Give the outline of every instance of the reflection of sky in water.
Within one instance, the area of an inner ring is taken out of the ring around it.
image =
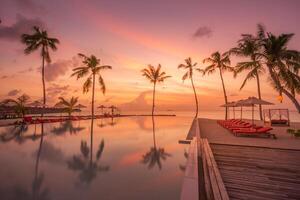
[[[94,120],[94,132],[91,139],[91,121],[78,121],[48,124],[44,124],[44,136],[41,137],[41,125],[33,125],[26,127],[4,127],[0,129],[1,138],[0,147],[0,193],[1,199],[17,199],[21,197],[25,199],[126,199],[179,199],[184,167],[186,160],[184,153],[189,146],[178,144],[178,140],[185,138],[192,119],[185,117],[155,117],[155,136],[152,130],[153,125],[151,117],[132,117],[133,118],[103,119]]]

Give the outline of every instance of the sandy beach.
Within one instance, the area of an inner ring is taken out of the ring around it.
[[[248,146],[267,147],[271,148],[290,149],[300,150],[300,138],[296,138],[293,136],[285,132],[289,128],[300,129],[300,122],[291,122],[290,127],[284,126],[286,127],[272,126],[273,130],[270,132],[276,135],[277,139],[267,138],[240,137],[235,136],[229,131],[218,124],[217,120],[201,118],[199,120],[200,129],[200,133],[202,138],[207,138],[210,143],[217,144],[239,145]],[[263,126],[263,121],[255,121],[255,124],[258,125]]]

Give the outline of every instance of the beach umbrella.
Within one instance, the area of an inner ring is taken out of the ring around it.
[[[235,107],[237,107],[236,104],[236,102],[232,101],[233,102],[229,102],[226,104],[221,105],[221,107],[232,107],[233,109],[233,118],[235,118]]]
[[[37,100],[32,102],[28,104],[27,105],[27,106],[32,107],[42,107],[43,105],[44,104],[40,101]]]
[[[107,107],[111,109],[111,111],[112,117],[114,115],[114,111],[118,108],[117,107],[113,105],[109,107]]]
[[[65,108],[67,107],[60,102],[56,103],[56,105],[55,103],[54,108],[63,109],[61,108]],[[62,112],[60,112],[60,118],[62,118]]]
[[[81,104],[76,105],[74,108],[79,109],[81,111],[82,108],[86,108],[88,107]]]
[[[55,108],[66,108],[66,106],[60,102],[59,102],[55,104],[54,107]]]
[[[103,105],[101,105],[96,108],[102,109],[101,110],[102,116],[104,113],[103,114],[104,108],[107,108]]]
[[[81,104],[79,104],[74,107],[80,109],[83,108],[87,108],[87,107]]]
[[[4,100],[1,102],[1,106],[5,106],[9,107],[16,106],[16,103],[13,101],[8,100]]]
[[[237,105],[240,106],[251,106],[252,108],[252,124],[254,124],[254,106],[257,105],[274,105],[273,103],[263,100],[259,99],[255,97],[248,97],[248,99],[238,101]]]

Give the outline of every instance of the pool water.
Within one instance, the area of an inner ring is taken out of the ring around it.
[[[12,127],[1,127],[0,132],[0,200],[21,199],[49,200],[86,199],[167,199],[179,199],[180,195],[185,165],[187,158],[188,145],[179,144],[178,140],[185,138],[192,121],[191,117],[154,117],[123,117],[125,118],[104,119],[77,121],[66,121],[68,122]]]

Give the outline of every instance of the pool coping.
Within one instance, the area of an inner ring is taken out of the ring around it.
[[[183,180],[182,188],[181,193],[181,200],[199,200],[199,178],[198,153],[198,139],[196,138],[200,138],[200,131],[198,122],[199,121],[194,119],[191,126],[186,139],[191,141],[189,148],[187,164],[186,163],[186,168]]]

